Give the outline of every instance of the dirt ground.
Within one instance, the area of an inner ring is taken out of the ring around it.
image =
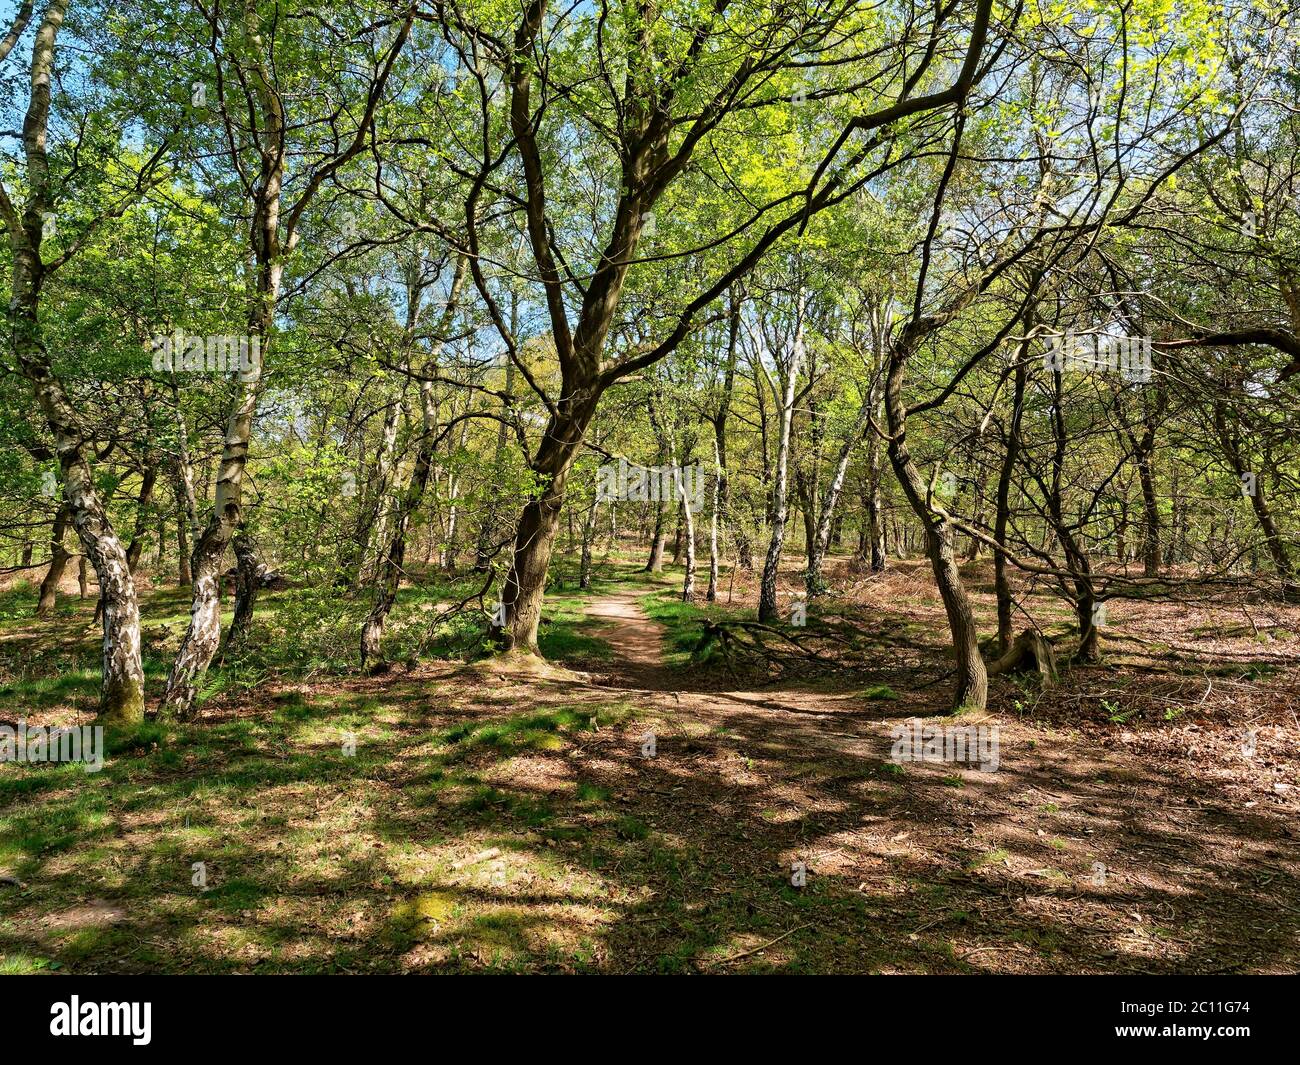
[[[263,728],[268,714],[289,714],[284,751],[228,749],[132,768],[104,809],[108,824],[9,867],[22,886],[0,887],[0,951],[78,971],[447,971],[1019,973],[1275,973],[1296,971],[1300,952],[1300,723],[1300,609],[1259,602],[1114,603],[1101,665],[1071,669],[1046,693],[1026,678],[994,678],[988,713],[951,718],[941,612],[922,567],[902,563],[875,579],[838,574],[848,591],[834,606],[857,616],[873,650],[847,670],[826,669],[789,683],[742,682],[683,662],[646,611],[662,587],[620,587],[592,598],[586,613],[613,656],[586,669],[527,670],[429,663],[381,677],[270,685],[210,711],[208,729]],[[913,721],[999,730],[997,766],[895,760],[893,729]],[[215,889],[198,893],[185,882],[193,857],[206,854]],[[351,721],[364,757],[339,761],[333,750]],[[983,632],[991,627],[991,598],[973,573]],[[165,799],[183,795],[184,825]],[[60,792],[36,795],[52,814]]]
[[[913,715],[929,717],[943,710],[943,691],[908,698],[911,663],[882,655],[875,673],[897,686],[898,699],[862,699],[860,690],[677,691],[681,678],[655,670],[656,652],[635,620],[636,598],[626,594],[597,604],[592,612],[615,621],[604,635],[630,665],[607,681],[647,686],[636,694],[657,708],[657,757],[637,765],[637,805],[654,807],[653,820],[698,834],[700,850],[807,864],[808,877],[860,895],[873,924],[856,934],[915,942],[926,933],[944,938],[956,967],[1001,972],[1294,971],[1297,955],[1298,825],[1295,708],[1299,705],[1295,649],[1279,657],[1290,666],[1290,680],[1273,693],[1208,673],[1190,687],[1203,693],[1190,710],[1167,721],[1141,706],[1126,724],[1081,720],[1072,710],[1105,697],[1066,690],[1039,700],[1032,715],[995,712],[1016,700],[1003,683],[991,713],[960,722],[999,727],[1001,758],[995,773],[912,761],[885,784],[871,771],[891,759],[891,729]],[[1182,680],[1137,679],[1147,701],[1188,689]],[[1222,663],[1260,659],[1257,647],[1219,647],[1208,657]],[[1159,607],[1140,619],[1145,627],[1161,626]],[[767,873],[761,861],[748,868],[754,878]],[[1248,757],[1249,727],[1255,728],[1255,748]],[[874,597],[892,600],[887,582]]]

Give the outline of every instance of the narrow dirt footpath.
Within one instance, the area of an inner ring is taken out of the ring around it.
[[[624,591],[597,600],[588,608],[588,615],[607,623],[600,636],[614,648],[618,660],[639,669],[663,666],[662,629],[646,616],[640,602],[649,592]]]
[[[1000,731],[1000,763],[992,773],[960,763],[891,762],[891,731],[923,710],[907,692],[886,699],[860,690],[836,692],[776,687],[718,692],[693,684],[691,672],[664,665],[661,628],[641,608],[645,592],[628,591],[600,599],[589,608],[616,654],[602,686],[624,689],[641,706],[637,729],[657,735],[656,757],[635,758],[635,736],[624,737],[619,761],[637,766],[634,809],[651,823],[671,827],[705,856],[726,855],[730,875],[713,889],[751,900],[789,880],[791,862],[806,862],[809,891],[851,902],[854,919],[835,931],[848,946],[844,957],[828,958],[825,936],[806,928],[766,954],[766,964],[797,961],[837,971],[1155,972],[1288,972],[1295,959],[1298,911],[1279,911],[1276,900],[1300,890],[1300,864],[1284,811],[1251,802],[1240,808],[1205,778],[1133,756],[1122,743],[1104,744],[1007,715],[928,719],[938,726],[983,725]],[[653,956],[653,947],[616,932],[612,939],[632,955]],[[627,776],[613,773],[596,781],[627,796]],[[861,920],[865,910],[878,943],[865,952]],[[674,950],[674,932],[664,928],[656,949]]]

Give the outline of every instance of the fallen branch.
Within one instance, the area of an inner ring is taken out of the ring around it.
[[[729,965],[744,958],[767,949],[792,935],[796,932],[805,928],[810,927],[810,923],[805,923],[789,930],[776,938],[751,949],[711,964],[715,966]]]

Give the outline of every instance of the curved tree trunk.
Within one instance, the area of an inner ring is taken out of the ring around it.
[[[217,659],[218,666],[233,655],[237,655],[245,648],[253,616],[256,598],[261,586],[262,570],[256,543],[251,535],[242,528],[232,539],[232,546],[237,562],[235,584],[234,610],[231,625],[224,644]]]
[[[40,588],[36,613],[36,617],[46,617],[55,609],[57,598],[57,590],[71,555],[64,543],[66,528],[70,514],[68,506],[64,503],[60,505],[53,523],[51,535],[51,562]]]
[[[167,680],[163,704],[179,717],[187,717],[193,710],[199,681],[216,655],[220,640],[219,584],[227,547],[242,524],[242,488],[263,364],[259,357],[252,366],[236,375],[236,386],[228,413],[212,511],[194,547],[191,564],[193,585],[191,620]],[[279,233],[280,193],[283,177],[283,159],[266,160],[254,206],[253,242],[257,268],[256,303],[250,316],[250,335],[258,338],[263,358],[268,350],[283,268]]]
[[[100,715],[107,720],[130,722],[142,719],[144,690],[137,595],[123,547],[109,519],[86,456],[86,441],[90,439],[53,369],[43,341],[39,313],[41,291],[46,269],[41,256],[44,223],[54,206],[46,144],[56,40],[66,12],[67,0],[50,0],[33,42],[30,70],[31,95],[23,127],[28,197],[21,214],[4,197],[5,219],[12,259],[8,323],[18,367],[31,385],[53,439],[62,475],[65,505],[88,558],[96,570],[104,602],[102,674]]]
[[[180,718],[192,713],[199,680],[215,657],[220,641],[219,585],[227,547],[242,524],[242,480],[247,457],[261,365],[249,374],[241,374],[228,420],[213,510],[192,554],[193,591],[190,622],[167,681],[163,703]],[[270,330],[269,314],[264,323],[263,337]]]
[[[424,497],[433,463],[434,435],[427,427],[420,444],[411,478],[399,502],[393,522],[391,538],[380,561],[376,582],[375,601],[362,629],[360,648],[362,670],[376,671],[383,666],[382,639],[387,617],[395,602],[402,575],[411,519]],[[431,399],[425,398],[423,406],[426,411],[432,411]],[[431,387],[426,381],[421,386],[424,391]]]
[[[984,709],[987,703],[988,680],[987,671],[978,647],[978,633],[973,611],[955,559],[953,530],[945,516],[931,509],[928,490],[906,445],[906,408],[903,401],[902,390],[908,351],[897,347],[891,350],[884,398],[890,437],[888,453],[900,486],[925,530],[925,547],[948,618],[956,661],[957,680],[954,695],[954,706]]]
[[[494,625],[494,635],[504,651],[537,655],[537,635],[546,580],[562,510],[567,479],[593,415],[601,392],[594,387],[572,391],[569,398],[561,401],[551,418],[531,465],[534,476],[543,487],[539,496],[525,503],[517,525],[512,561],[502,587],[503,625]]]
[[[1245,492],[1250,499],[1253,512],[1264,536],[1265,544],[1281,584],[1284,598],[1290,601],[1300,601],[1300,587],[1295,564],[1287,549],[1266,494],[1262,476],[1256,474],[1253,479],[1253,492]],[[1228,426],[1225,406],[1222,401],[1216,401],[1213,412],[1214,426],[1221,447],[1239,481],[1248,473],[1239,442]]]
[[[148,513],[157,477],[157,467],[149,464],[143,472],[140,488],[136,503],[136,512],[134,529],[127,550],[127,560],[130,571],[134,573],[137,567],[144,547],[147,524]]]
[[[1081,642],[1075,656],[1080,662],[1092,662],[1098,658],[1099,635],[1097,599],[1089,557],[1083,544],[1065,520],[1062,483],[1069,440],[1063,412],[1062,374],[1058,369],[1053,376],[1055,392],[1051,418],[1054,437],[1051,478],[1046,490],[1046,511],[1049,524],[1062,548],[1074,588],[1075,608]]]
[[[250,336],[258,339],[263,358],[269,351],[285,258],[298,239],[298,224],[309,203],[326,179],[365,149],[374,116],[397,55],[404,46],[414,21],[414,9],[405,14],[384,60],[378,64],[357,120],[357,131],[338,152],[317,163],[282,222],[282,195],[287,163],[295,154],[287,150],[291,119],[284,109],[287,97],[281,94],[257,5],[248,3],[243,9],[241,30],[247,58],[239,80],[249,113],[260,164],[249,195],[251,258],[255,266],[253,301],[247,319]],[[217,652],[220,635],[218,585],[226,548],[242,524],[242,487],[258,393],[262,379],[263,359],[259,357],[238,375],[227,419],[212,511],[193,553],[193,596],[191,620],[167,681],[163,704],[180,718],[192,713],[199,680]]]

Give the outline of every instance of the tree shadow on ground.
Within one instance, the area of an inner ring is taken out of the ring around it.
[[[666,703],[558,682],[511,682],[494,696],[517,699],[514,713],[482,704],[462,674],[429,670],[382,689],[299,694],[253,716],[218,718],[118,752],[92,783],[70,779],[75,767],[31,767],[4,779],[0,854],[24,887],[0,888],[0,952],[32,967],[54,964],[75,972],[678,971],[895,972],[1281,971],[1296,964],[1296,866],[1273,811],[1232,809],[1186,789],[1182,778],[1134,768],[1106,752],[1044,746],[1033,730],[1005,726],[998,773],[888,762],[890,723],[832,698],[817,712],[780,715],[763,704],[703,695]],[[807,886],[790,885],[792,862],[806,862]],[[657,729],[654,757],[642,757],[647,730]],[[339,742],[355,729],[356,755],[346,755]],[[191,883],[201,860],[209,890]],[[1094,885],[1095,861],[1109,871]]]

